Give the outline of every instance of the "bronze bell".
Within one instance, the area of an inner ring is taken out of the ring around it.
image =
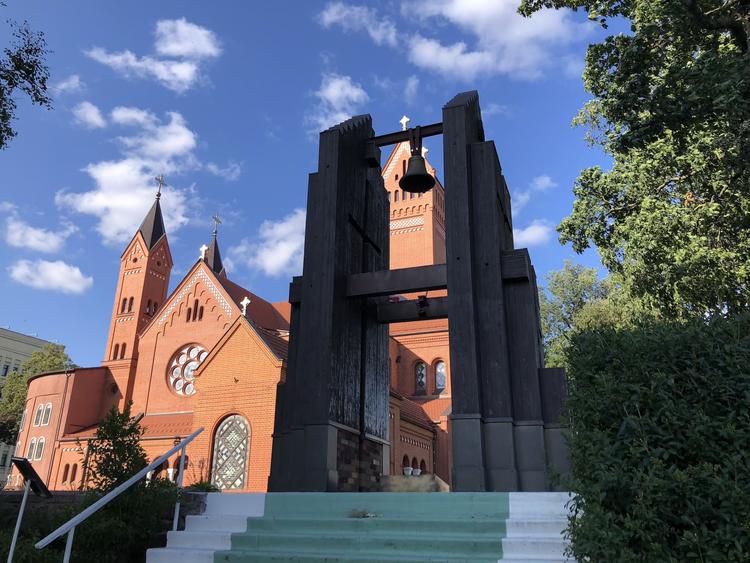
[[[399,185],[405,192],[422,193],[426,192],[433,188],[435,184],[435,178],[427,172],[424,158],[419,154],[413,154],[409,160],[406,173],[399,181]]]

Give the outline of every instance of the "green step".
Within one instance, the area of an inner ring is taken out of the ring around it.
[[[453,520],[420,519],[366,518],[333,519],[329,518],[313,519],[281,518],[264,518],[248,518],[248,531],[286,531],[290,533],[339,532],[350,532],[374,534],[382,533],[399,534],[410,534],[455,535],[468,534],[474,536],[488,535],[496,538],[505,536],[506,526],[506,519],[491,519],[479,520],[475,519]]]
[[[351,562],[362,563],[423,563],[427,562],[436,563],[497,563],[497,558],[459,557],[455,558],[444,556],[426,559],[424,555],[412,557],[398,555],[390,556],[365,554],[337,553],[329,553],[325,555],[300,553],[294,554],[281,554],[273,552],[259,551],[252,552],[217,552],[214,561],[218,563],[240,563],[261,562],[284,563],[347,563]]]

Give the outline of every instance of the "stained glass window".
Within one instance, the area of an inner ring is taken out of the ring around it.
[[[214,439],[212,473],[212,483],[220,489],[239,489],[244,488],[245,484],[250,435],[249,426],[245,418],[240,415],[231,415],[220,424],[216,431]]]
[[[208,355],[207,351],[199,345],[191,344],[178,351],[173,357],[169,365],[168,372],[168,381],[173,390],[178,394],[184,396],[192,396],[196,391],[194,377],[195,372]]]
[[[446,385],[446,367],[445,362],[440,361],[435,364],[435,370],[436,390],[440,391],[445,389]]]
[[[426,394],[426,364],[420,362],[415,365],[415,394]]]

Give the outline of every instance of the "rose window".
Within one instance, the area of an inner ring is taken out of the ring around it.
[[[175,354],[170,364],[168,375],[169,384],[178,395],[186,396],[190,396],[194,395],[196,391],[194,378],[195,372],[208,355],[207,351],[202,346],[192,344],[185,347]]]

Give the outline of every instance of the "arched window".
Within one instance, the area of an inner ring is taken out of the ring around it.
[[[173,460],[173,481],[178,484],[180,461],[180,454]],[[189,456],[186,455],[184,462],[184,470],[187,470],[189,463]]]
[[[420,362],[415,365],[415,394],[426,394],[426,363]]]
[[[120,359],[124,359],[126,351],[126,343],[122,343],[120,354]]]
[[[196,393],[195,380],[195,372],[206,358],[208,353],[203,347],[197,344],[191,344],[180,349],[172,356],[167,373],[167,378],[170,385],[176,394],[183,396],[191,396]]]
[[[236,414],[225,418],[217,428],[214,436],[211,478],[213,484],[220,489],[241,489],[245,486],[250,444],[250,428],[246,419],[240,415]]]
[[[402,160],[402,174],[405,175],[406,175],[406,159]]]
[[[127,306],[127,298],[123,298],[121,308],[121,313],[125,313]]]
[[[70,479],[70,483],[72,484],[76,482],[77,472],[77,464],[73,464]]]
[[[426,463],[424,459],[423,458],[420,462],[420,469],[422,474],[426,474]]]
[[[416,457],[413,457],[411,466],[412,466],[413,469],[419,469],[419,463]]]
[[[27,459],[32,460],[33,460],[36,446],[36,438],[32,438],[29,444],[27,452]]]
[[[446,386],[446,382],[447,378],[446,373],[446,366],[445,362],[441,360],[435,364],[435,387],[438,392],[444,390]]]
[[[33,424],[33,426],[38,426],[40,425],[42,420],[44,407],[43,405],[39,405],[37,408]]]
[[[192,308],[189,307],[187,310],[186,322],[190,322],[192,313]]]
[[[150,299],[147,301],[146,314],[151,315],[152,313],[151,309],[152,307],[152,302]]]
[[[153,309],[154,315],[157,310],[158,308],[158,302],[156,302],[154,301],[153,305]]]
[[[68,478],[70,468],[70,464],[66,464],[64,467],[62,479],[62,483],[66,483]]]
[[[115,344],[114,348],[114,352],[112,358],[113,359],[118,359],[119,355],[119,344]]]
[[[130,297],[128,303],[128,312],[132,312],[133,305],[134,299],[133,297]]]
[[[52,407],[51,403],[49,403],[45,406],[43,418],[42,425],[45,426],[49,424],[51,415]]]
[[[410,467],[410,463],[408,455],[404,455],[402,462],[402,467]]]
[[[197,318],[199,310],[199,301],[195,298],[193,309],[193,315],[192,319],[194,322]]]
[[[395,190],[394,193],[394,202],[398,202],[399,200],[399,190]]]
[[[38,440],[34,457],[35,460],[41,460],[43,456],[45,443],[45,438],[43,437]]]
[[[202,306],[199,307],[198,319],[199,321],[202,320],[204,311],[204,307]]]

